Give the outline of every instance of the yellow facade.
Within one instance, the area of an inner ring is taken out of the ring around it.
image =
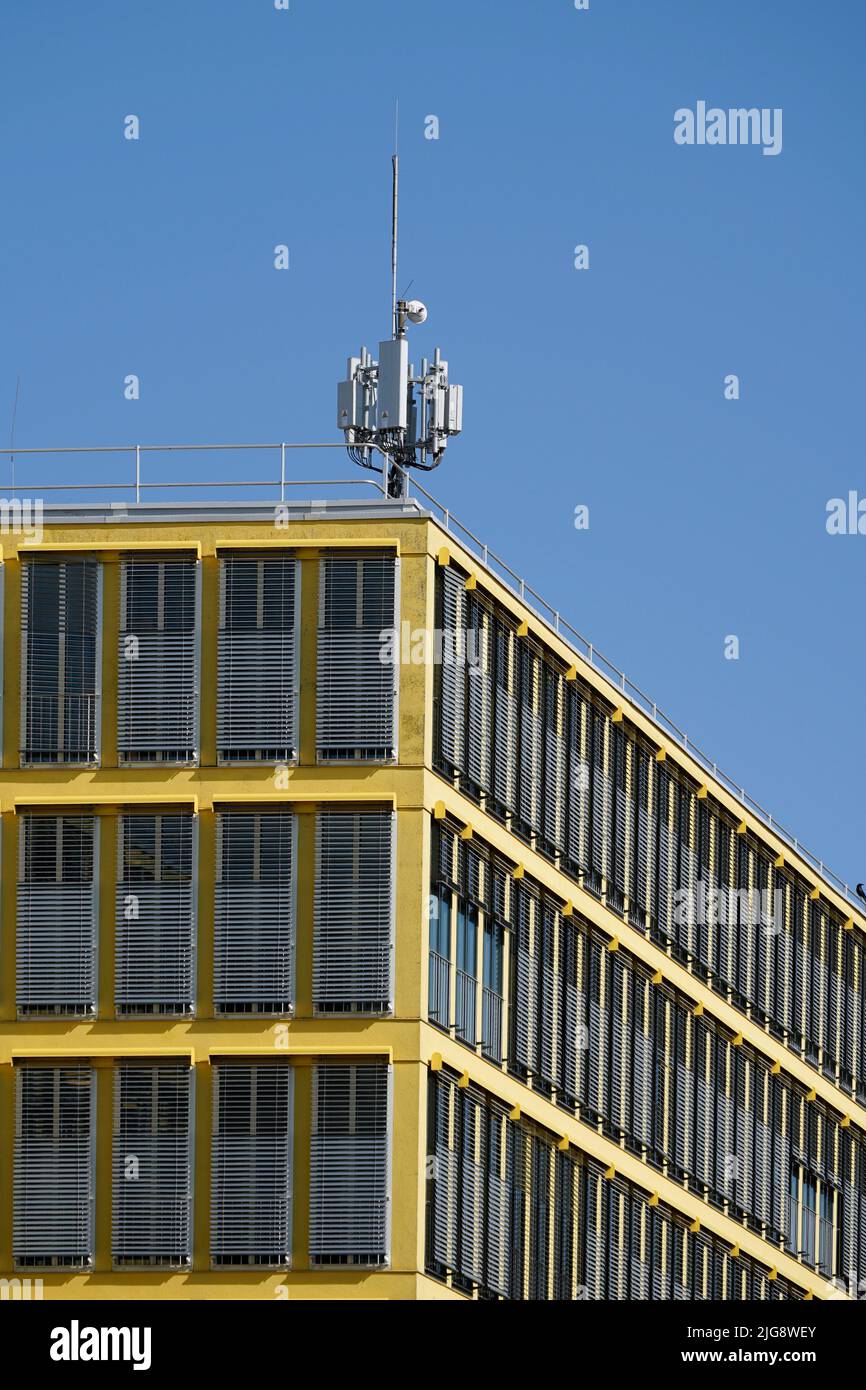
[[[342,546],[393,549],[400,556],[400,620],[413,632],[433,629],[436,567],[451,557],[586,682],[614,700],[616,695],[597,673],[428,516],[388,508],[379,515],[292,520],[282,527],[229,515],[221,520],[51,522],[38,546],[4,536],[3,757],[0,773],[2,933],[0,937],[0,1275],[13,1280],[12,1225],[13,1065],[24,1058],[91,1059],[97,1070],[96,1263],[92,1272],[37,1271],[45,1298],[144,1299],[254,1299],[311,1298],[430,1299],[468,1296],[425,1274],[425,1237],[428,1074],[444,1064],[631,1182],[814,1298],[828,1297],[827,1280],[621,1147],[428,1022],[427,976],[431,825],[444,814],[479,836],[592,923],[679,991],[865,1133],[866,1110],[706,985],[623,917],[589,893],[433,770],[434,671],[431,661],[403,662],[399,674],[398,765],[317,765],[315,751],[317,586],[320,551]],[[119,626],[118,556],[138,550],[197,550],[201,560],[201,663],[200,766],[119,766],[117,752],[117,678],[109,656],[102,663],[101,766],[19,767],[20,560],[35,553],[98,556],[104,563],[102,634],[104,654],[116,651]],[[218,553],[225,548],[291,548],[301,559],[300,758],[280,786],[266,763],[220,767],[216,755],[216,636],[218,616]],[[273,1056],[275,1051],[296,1065],[293,1253],[291,1270],[238,1272],[208,1268],[211,1058]],[[214,1018],[212,987],[215,804],[284,804],[299,813],[296,1013],[291,1020]],[[397,811],[397,848],[394,1018],[315,1018],[311,1003],[313,810],[323,802],[388,803]],[[194,807],[199,823],[197,1009],[193,1020],[126,1019],[114,1017],[113,939],[114,838],[108,828],[119,807]],[[194,1254],[191,1271],[112,1271],[110,1242],[111,1062],[115,1057],[188,1057],[195,1068]],[[14,987],[18,811],[32,806],[87,809],[104,819],[100,860],[101,897],[98,1014],[95,1020],[17,1020]],[[393,1065],[391,1256],[388,1270],[310,1270],[306,1247],[310,1134],[309,1067],[319,1057],[383,1058]],[[704,783],[707,774],[637,709],[628,707],[628,718],[664,755]],[[792,851],[718,785],[711,794],[779,856],[792,860]],[[833,907],[866,931],[866,923],[807,863],[797,869]]]

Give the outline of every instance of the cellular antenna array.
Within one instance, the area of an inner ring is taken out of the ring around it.
[[[462,430],[462,387],[448,382],[448,365],[437,346],[431,363],[424,357],[418,376],[410,359],[406,325],[424,323],[428,308],[420,301],[397,298],[398,190],[398,155],[392,157],[391,303],[392,338],[380,342],[377,361],[363,345],[358,356],[349,357],[347,379],[338,384],[337,423],[345,436],[348,453],[354,462],[365,468],[375,468],[372,458],[374,450],[383,455],[389,496],[405,496],[407,468],[431,470],[440,463],[449,438]]]

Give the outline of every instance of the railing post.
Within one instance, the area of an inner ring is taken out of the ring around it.
[[[281,445],[280,489],[280,501],[284,502],[285,482],[285,451],[286,447],[284,441]]]
[[[137,505],[140,501],[140,446],[136,444],[135,449],[135,498]]]

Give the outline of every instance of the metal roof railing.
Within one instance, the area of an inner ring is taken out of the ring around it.
[[[200,489],[261,488],[278,489],[280,501],[284,501],[287,487],[314,486],[371,486],[384,495],[385,491],[384,481],[377,481],[384,475],[372,469],[369,478],[321,479],[291,479],[286,476],[286,452],[301,450],[345,449],[345,444],[333,442],[293,443],[277,443],[211,444],[181,444],[38,448],[18,448],[0,449],[0,456],[14,459],[20,456],[103,455],[129,455],[133,469],[129,482],[119,482],[27,484],[26,491],[35,493],[82,491],[97,492],[112,491],[133,492],[135,504],[141,502],[141,492],[168,489],[196,490]],[[208,481],[197,480],[188,482],[173,480],[144,481],[142,477],[142,456],[157,453],[186,452],[226,452],[270,451],[279,455],[279,473],[276,478]],[[9,492],[14,496],[26,490],[13,482]]]
[[[332,479],[297,479],[286,477],[286,453],[302,450],[345,449],[343,442],[255,444],[130,445],[114,446],[0,449],[0,457],[20,457],[105,454],[128,455],[133,468],[127,482],[27,484],[27,493],[120,491],[133,494],[135,504],[141,503],[143,491],[251,488],[272,490],[274,503],[285,501],[287,488],[372,486],[380,498],[388,500],[383,471],[371,470],[369,476]],[[632,681],[506,563],[425,489],[415,476],[406,475],[407,499],[416,494],[425,500],[432,516],[493,575],[513,591],[547,628],[567,644],[614,688],[638,708],[664,733],[730,793],[746,809],[792,849],[860,913],[864,906],[849,886],[714,761]],[[152,481],[142,478],[142,458],[155,453],[230,452],[270,451],[279,458],[279,475],[270,478],[209,481]],[[13,496],[26,490],[17,484],[10,489]]]

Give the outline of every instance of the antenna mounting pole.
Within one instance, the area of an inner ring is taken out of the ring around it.
[[[449,438],[462,432],[462,387],[448,381],[448,368],[437,347],[432,365],[424,358],[420,378],[410,362],[407,326],[425,323],[429,311],[419,299],[398,298],[398,150],[396,129],[392,164],[391,293],[392,337],[379,343],[379,361],[374,360],[366,348],[348,360],[348,377],[338,385],[337,418],[353,461],[366,468],[374,467],[371,460],[374,448],[382,455],[383,486],[387,497],[406,497],[409,468],[417,467],[429,471],[440,463]]]
[[[398,157],[396,153],[392,157],[392,226],[391,249],[392,293],[392,334],[395,339],[398,335],[397,288],[397,253],[398,231]]]

